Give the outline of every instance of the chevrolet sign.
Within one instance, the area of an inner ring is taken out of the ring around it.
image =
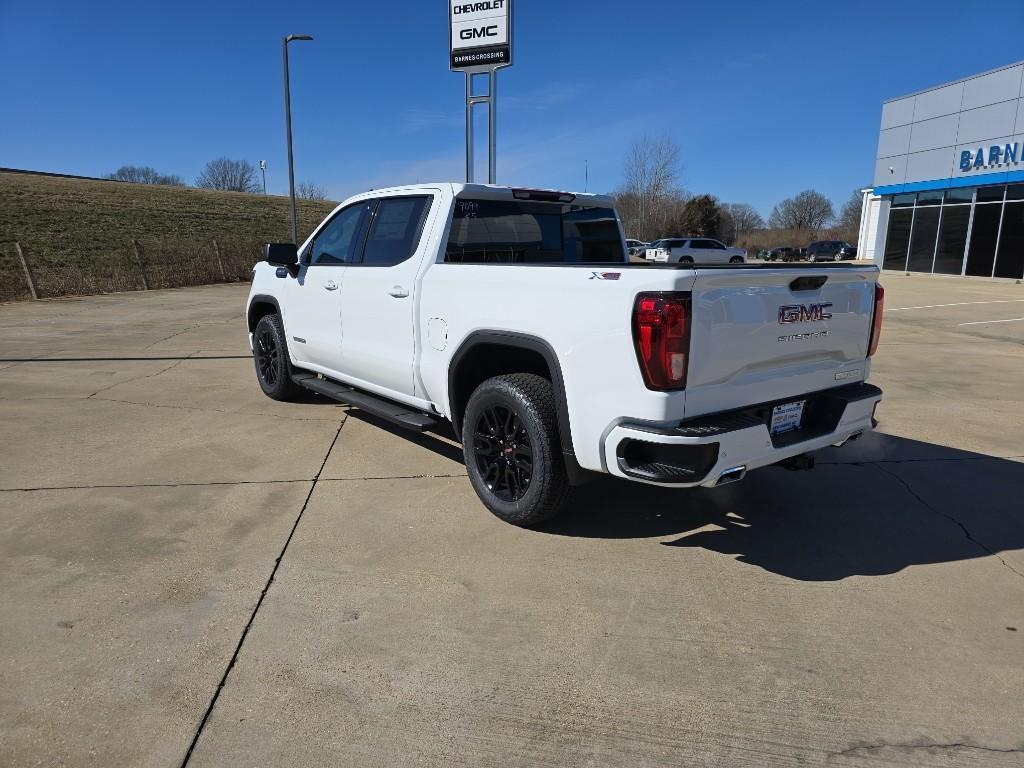
[[[450,68],[454,71],[481,71],[511,65],[511,0],[478,0],[472,3],[465,0],[449,0]]]

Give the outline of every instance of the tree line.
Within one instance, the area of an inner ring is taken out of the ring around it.
[[[251,162],[223,157],[208,162],[194,181],[194,187],[202,189],[239,192],[251,194],[257,194],[263,191],[257,168]],[[110,180],[140,184],[183,187],[188,186],[180,175],[165,175],[148,166],[126,165],[103,177]],[[297,197],[310,200],[327,200],[327,193],[323,187],[312,182],[305,181],[298,184],[296,188]]]
[[[821,235],[829,235],[852,242],[856,241],[861,220],[862,194],[855,189],[836,215],[834,204],[824,195],[814,190],[806,190],[775,205],[766,221],[750,204],[724,202],[709,194],[692,195],[680,184],[680,147],[668,136],[644,136],[634,142],[625,160],[622,184],[613,194],[628,236],[647,242],[662,238],[696,235],[720,239],[726,242],[762,247],[774,237],[793,241],[780,244],[802,246]]]

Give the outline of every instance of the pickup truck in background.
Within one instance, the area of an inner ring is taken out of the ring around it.
[[[719,241],[711,238],[671,238],[652,243],[645,253],[645,259],[657,263],[714,265],[719,264],[741,264],[747,261],[747,252],[742,249],[727,246]]]
[[[809,452],[855,439],[872,429],[881,391],[866,382],[881,328],[883,297],[876,266],[851,264],[745,265],[629,264],[620,220],[609,197],[493,186],[440,183],[373,191],[347,200],[302,244],[268,245],[267,260],[256,265],[246,315],[259,385],[268,397],[287,401],[306,388],[416,431],[450,428],[462,444],[470,483],[490,512],[515,525],[534,525],[555,515],[565,504],[571,489],[599,473],[672,488],[714,487],[741,480],[749,471],[769,465],[810,468]]]

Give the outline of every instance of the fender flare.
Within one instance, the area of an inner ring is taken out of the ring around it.
[[[462,412],[465,408],[465,403],[459,403],[460,409],[457,414],[452,400],[455,389],[455,375],[464,357],[475,348],[484,345],[512,346],[537,353],[544,359],[551,374],[553,388],[555,393],[557,417],[562,448],[571,477],[577,469],[582,472],[575,458],[565,385],[561,367],[556,353],[549,343],[540,337],[509,331],[487,330],[477,330],[467,336],[460,345],[450,360],[448,374],[448,387],[449,409],[452,416],[452,423],[460,442],[462,438]]]
[[[247,324],[250,333],[254,331],[256,325],[253,321],[252,312],[254,305],[262,303],[270,304],[274,306],[277,314],[281,316],[283,321],[283,314],[278,301],[274,296],[260,294],[252,296],[248,304],[246,313],[247,319]]]

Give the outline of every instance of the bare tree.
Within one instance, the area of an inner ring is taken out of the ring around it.
[[[224,158],[209,161],[202,172],[197,178],[195,184],[198,188],[251,193],[256,193],[262,190],[257,180],[257,172],[255,167],[247,161]]]
[[[125,165],[121,167],[116,171],[107,175],[107,179],[131,183],[155,185],[185,186],[184,180],[179,175],[165,175],[158,173],[153,167]]]
[[[764,220],[761,216],[751,205],[743,203],[726,203],[721,205],[728,213],[732,220],[738,232],[743,233],[765,228]]]
[[[855,189],[852,193],[850,197],[843,205],[837,221],[837,227],[845,231],[858,232],[861,224],[863,203],[863,194],[859,189]]]
[[[672,138],[666,135],[658,137],[643,136],[634,143],[624,165],[624,183],[616,194],[623,220],[630,235],[647,240],[666,233],[666,227],[678,217],[687,195],[679,186],[679,148]]]
[[[301,182],[296,189],[297,198],[309,200],[327,200],[326,192],[323,187],[312,182]]]
[[[768,220],[768,225],[773,229],[782,229],[816,231],[820,230],[834,218],[834,209],[832,203],[822,194],[813,190],[805,190],[794,197],[786,199],[775,206]]]
[[[723,239],[732,243],[749,233],[765,228],[765,222],[758,212],[749,204],[739,203],[720,203],[721,223],[720,232]]]

